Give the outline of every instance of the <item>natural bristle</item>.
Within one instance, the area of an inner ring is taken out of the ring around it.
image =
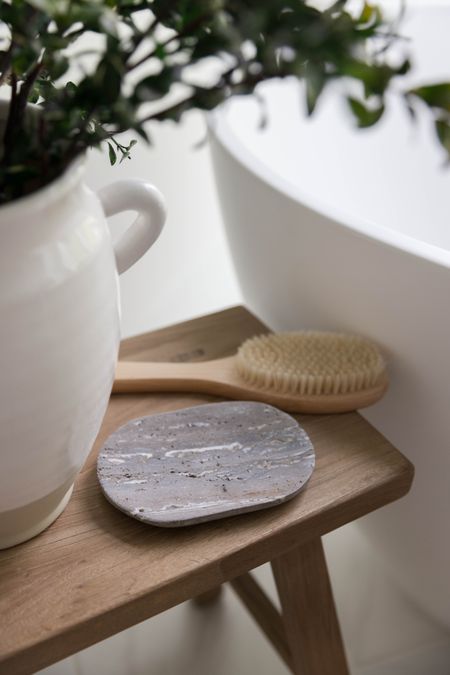
[[[236,362],[239,374],[248,384],[263,389],[270,389],[278,393],[306,395],[341,394],[358,392],[377,386],[385,371],[384,359],[375,344],[358,336],[327,332],[309,331],[296,332],[264,335],[247,340],[239,349]]]

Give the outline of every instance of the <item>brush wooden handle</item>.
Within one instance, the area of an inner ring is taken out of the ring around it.
[[[133,362],[119,361],[116,368],[116,376],[112,393],[155,392],[179,392],[183,391],[204,393],[221,396],[232,396],[239,385],[233,382],[234,356],[210,361],[190,363]],[[244,382],[242,387],[247,388]]]
[[[240,378],[235,367],[235,356],[205,362],[185,363],[118,362],[116,370],[116,377],[113,388],[113,393],[162,392],[182,392],[201,393],[240,400],[251,400],[264,402],[290,412],[316,413],[321,414],[347,412],[368,406],[379,400],[388,387],[387,375],[383,377],[378,384],[372,388],[353,393],[332,395],[301,395],[281,393],[267,389],[259,389],[248,384]]]

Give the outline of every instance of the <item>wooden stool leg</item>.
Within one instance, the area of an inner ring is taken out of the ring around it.
[[[321,540],[319,538],[296,548],[272,561],[272,568],[280,599],[286,636],[290,648],[294,675],[349,675],[346,659]]]
[[[219,600],[222,590],[222,584],[192,599],[194,603],[199,606],[205,606],[213,603]]]

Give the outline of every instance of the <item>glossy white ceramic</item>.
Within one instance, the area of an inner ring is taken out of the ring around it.
[[[450,169],[444,167],[444,153],[433,140],[432,124],[424,109],[414,126],[396,96],[390,97],[387,115],[378,128],[356,132],[337,90],[330,90],[321,102],[317,115],[308,121],[301,108],[302,92],[293,81],[269,83],[259,91],[266,101],[269,124],[264,132],[258,127],[259,105],[252,99],[238,99],[217,112],[210,120],[212,150],[217,183],[231,251],[247,305],[275,329],[311,328],[354,331],[377,340],[388,357],[392,387],[384,399],[364,414],[416,465],[416,480],[409,497],[363,520],[360,525],[404,588],[429,612],[450,626],[450,544],[448,518],[450,511],[450,203]],[[405,85],[450,78],[450,7],[419,4],[410,6],[401,31],[412,40],[404,45],[414,53],[416,66]]]
[[[84,164],[79,160],[53,183],[37,192],[0,208],[0,548],[11,546],[37,534],[57,517],[68,501],[75,478],[93,444],[106,408],[113,380],[119,341],[119,301],[117,268],[121,273],[143,255],[159,235],[165,219],[165,208],[161,194],[152,186],[136,180],[119,181],[104,188],[96,195],[83,182]],[[113,247],[105,216],[127,210],[139,212],[135,221]]]

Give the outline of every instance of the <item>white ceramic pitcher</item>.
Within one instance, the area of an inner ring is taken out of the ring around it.
[[[84,163],[77,160],[61,177],[37,192],[0,207],[0,548],[6,548],[26,540],[42,531],[61,513],[70,498],[75,477],[90,451],[105,412],[112,385],[119,343],[119,306],[118,275],[140,258],[159,236],[165,219],[163,196],[152,186],[137,180],[124,180],[112,184],[95,194],[83,183]],[[105,217],[127,210],[137,211],[138,217],[117,243],[113,245]]]

